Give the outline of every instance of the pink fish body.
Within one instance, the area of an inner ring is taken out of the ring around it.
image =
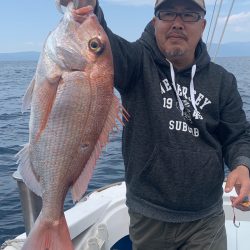
[[[29,143],[18,153],[19,170],[27,186],[42,198],[43,204],[41,212],[23,247],[23,250],[69,250],[73,248],[63,210],[63,204],[67,193],[70,187],[74,201],[78,201],[85,192],[93,171],[96,161],[100,154],[101,150],[108,140],[108,134],[116,124],[116,119],[120,120],[119,115],[121,108],[118,100],[113,91],[113,66],[111,49],[107,36],[92,11],[88,11],[84,16],[81,23],[74,21],[70,11],[71,5],[69,5],[61,21],[54,31],[50,33],[46,41],[38,63],[36,73],[24,97],[24,108],[31,104]]]

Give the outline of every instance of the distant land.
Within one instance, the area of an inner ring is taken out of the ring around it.
[[[231,43],[227,43],[221,44],[221,46],[219,50],[218,57],[239,57],[250,56],[250,42],[233,42]],[[213,56],[216,50],[218,45],[216,44],[212,44],[211,49],[211,55]]]
[[[230,43],[226,43],[221,45],[218,55],[218,57],[237,57],[250,56],[250,42],[234,42]],[[3,53],[0,53],[0,61],[37,61],[39,57],[40,53],[41,52],[33,51],[28,51],[26,52]],[[214,44],[211,47],[211,56],[213,56],[216,50],[217,46],[218,45]]]
[[[22,52],[4,53],[0,53],[0,61],[37,61],[39,57],[40,53],[41,52],[32,51],[28,51],[26,52]]]

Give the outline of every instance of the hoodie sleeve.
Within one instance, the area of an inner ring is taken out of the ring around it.
[[[237,83],[235,77],[230,73],[230,83],[222,91],[222,108],[220,114],[220,122],[218,134],[222,145],[223,153],[226,165],[232,170],[238,166],[243,165],[247,166],[250,171],[250,125],[246,118],[245,113],[243,109],[243,103],[237,88]]]
[[[128,41],[113,33],[107,26],[104,16],[103,12],[99,5],[98,1],[95,9],[95,13],[97,16],[100,23],[104,29],[108,36],[111,46],[113,56],[114,68],[114,80],[116,89],[121,93],[126,92],[131,88],[133,84],[140,75],[142,62],[141,64],[142,56],[141,57],[142,52],[142,47],[138,41],[133,43]]]

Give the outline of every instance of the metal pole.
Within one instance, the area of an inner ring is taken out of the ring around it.
[[[231,15],[232,10],[234,5],[235,0],[233,0],[230,8],[229,13],[226,20],[221,36],[216,50],[213,60],[214,61],[218,54],[221,43],[226,29],[229,19]]]
[[[219,8],[216,19],[214,26],[213,32],[209,43],[207,47],[208,48],[208,52],[210,52],[211,47],[214,36],[218,21],[221,10],[222,5],[223,1],[224,0],[221,0],[219,7]]]
[[[42,199],[31,191],[28,188],[23,181],[21,176],[19,172],[18,171],[14,172],[13,177],[17,182],[20,198],[23,216],[26,234],[28,235],[35,222],[35,221],[39,214],[41,210],[42,206]]]

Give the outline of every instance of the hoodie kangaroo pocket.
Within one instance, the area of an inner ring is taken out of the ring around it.
[[[140,190],[144,190],[144,194],[138,194],[142,198],[157,205],[167,207],[170,209],[190,211],[203,209],[215,202],[217,202],[221,193],[221,187],[224,177],[223,165],[217,152],[212,150],[204,151],[195,151],[173,148],[161,144],[157,144],[144,167],[138,176],[140,188]]]

